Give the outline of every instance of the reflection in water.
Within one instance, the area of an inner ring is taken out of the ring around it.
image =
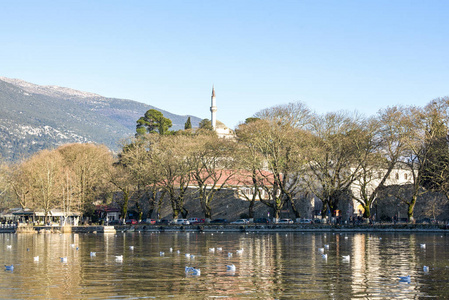
[[[392,298],[449,297],[448,279],[449,237],[434,234],[310,233],[279,233],[267,234],[249,233],[147,233],[134,232],[113,234],[0,234],[0,261],[5,265],[14,265],[14,270],[0,273],[0,299],[25,299],[74,298],[91,299],[147,297],[176,297],[182,295],[185,299],[217,297],[270,299],[277,298],[305,299]],[[185,266],[201,268],[201,276],[186,275]],[[410,275],[410,282],[401,282],[398,277]],[[324,248],[327,259],[323,258],[319,248]],[[227,270],[226,265],[235,265],[235,270]],[[343,255],[350,255],[349,262],[342,259]],[[67,263],[62,263],[60,257],[67,257]],[[424,272],[423,265],[429,266],[429,272]],[[124,260],[120,261],[115,258],[122,255]],[[245,249],[240,255],[236,249]],[[427,248],[419,247],[424,242]],[[186,252],[195,256],[186,257]],[[228,251],[234,254],[228,257]],[[90,252],[97,252],[91,257]],[[166,252],[162,257],[159,252]],[[38,255],[39,261],[33,260]]]

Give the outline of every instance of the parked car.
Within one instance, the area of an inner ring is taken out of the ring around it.
[[[113,221],[108,221],[108,225],[120,225],[120,220],[111,220]]]
[[[290,219],[281,219],[276,223],[279,224],[293,224],[293,221]]]
[[[312,224],[313,222],[313,220],[311,219],[305,219],[301,218],[299,222],[301,224]]]
[[[211,220],[210,223],[213,224],[223,224],[228,223],[228,220],[226,219],[213,219],[215,220]]]
[[[129,225],[134,225],[138,224],[138,221],[134,219],[128,219],[127,221],[126,219],[126,224]]]
[[[229,224],[234,224],[243,225],[247,224],[250,222],[246,219],[239,219],[237,220],[232,222]]]
[[[156,220],[148,218],[148,219],[143,220],[142,223],[149,224],[156,224]]]
[[[156,224],[159,225],[169,225],[170,223],[170,221],[166,219],[163,219],[156,221]]]
[[[254,219],[254,223],[265,224],[269,224],[271,222],[270,219],[266,218],[256,218],[258,219]]]
[[[195,222],[194,222],[190,224],[201,224],[205,223],[205,219],[201,219],[203,218],[199,219]]]
[[[191,218],[187,220],[191,223],[189,224],[198,224],[205,223],[205,220],[203,219],[198,218],[194,217],[195,218]]]
[[[188,225],[191,223],[186,219],[174,219],[176,220],[172,220],[171,224],[176,225]]]

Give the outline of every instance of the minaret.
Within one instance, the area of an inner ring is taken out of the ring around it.
[[[217,109],[216,104],[215,94],[214,85],[212,89],[211,101],[211,105],[210,109],[211,113],[211,124],[213,128],[213,130],[216,130],[216,113]]]

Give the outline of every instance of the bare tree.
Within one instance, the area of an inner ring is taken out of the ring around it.
[[[306,151],[311,137],[304,128],[308,123],[310,113],[303,104],[297,103],[265,109],[255,115],[260,120],[255,120],[246,124],[241,124],[237,132],[239,142],[245,146],[250,154],[249,161],[254,160],[252,164],[248,164],[253,188],[258,192],[260,201],[274,210],[274,218],[279,218],[281,209],[286,203],[290,204],[295,216],[299,218],[299,212],[293,200],[298,192],[302,177],[305,172],[305,167],[307,158]],[[263,195],[259,190],[263,190]]]
[[[192,146],[190,154],[187,158],[192,169],[191,173],[192,177],[192,182],[198,191],[201,207],[207,219],[211,219],[212,214],[211,205],[214,198],[217,192],[230,185],[230,180],[232,180],[236,172],[236,165],[235,154],[237,150],[237,144],[233,141],[226,139],[221,139],[216,136],[203,136],[199,135],[195,137],[195,142]]]
[[[364,155],[363,151],[354,145],[364,144],[361,139],[365,138],[361,124],[358,116],[351,116],[346,113],[341,112],[339,113],[329,113],[322,116],[318,116],[313,120],[312,133],[314,136],[309,153],[308,159],[310,171],[310,176],[305,177],[306,181],[311,192],[317,196],[323,203],[323,207],[321,213],[324,218],[328,210],[332,213],[337,210],[339,201],[349,193],[351,184],[356,180],[361,168],[360,155]]]
[[[148,140],[148,149],[153,170],[159,174],[157,177],[159,178],[158,185],[165,191],[169,198],[173,213],[173,218],[177,219],[180,213],[185,218],[188,212],[184,205],[186,196],[191,179],[191,167],[190,162],[187,158],[189,157],[193,142],[193,136],[176,135],[165,136],[150,134]]]
[[[106,193],[108,186],[109,180],[108,176],[110,167],[112,169],[113,158],[111,153],[104,145],[84,144],[67,144],[55,149],[61,154],[65,171],[64,182],[66,199],[65,204],[68,209],[86,210],[88,206],[98,199],[101,194]]]
[[[401,107],[391,107],[379,112],[377,118],[370,119],[363,123],[363,127],[361,132],[364,136],[354,141],[354,147],[358,148],[359,153],[356,157],[357,163],[360,167],[359,171],[353,184],[352,195],[355,200],[362,205],[365,219],[371,216],[370,209],[376,198],[380,190],[384,187],[392,172],[405,152],[408,138],[409,138],[408,131],[404,126],[404,115]]]
[[[45,221],[48,221],[49,211],[54,208],[59,208],[61,204],[63,174],[63,167],[62,156],[56,151],[43,150],[30,158],[29,163],[31,173],[30,176],[30,180],[32,188],[30,192],[32,198],[35,206],[35,207],[44,209]]]

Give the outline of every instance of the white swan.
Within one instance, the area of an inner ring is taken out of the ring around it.
[[[215,252],[215,248],[209,248],[209,252],[214,253]]]
[[[186,253],[185,256],[186,258],[190,258],[190,253]]]
[[[129,248],[132,252],[134,250],[134,246],[129,246]]]
[[[327,254],[322,254],[323,259],[327,260],[328,256]]]
[[[399,281],[402,282],[410,283],[411,281],[410,275],[406,276],[399,276]]]
[[[426,248],[426,244],[420,244],[420,246],[423,250],[424,249]]]
[[[324,247],[325,249],[329,249],[329,244],[325,244]]]
[[[180,250],[177,250],[177,254],[180,254]]]
[[[170,247],[169,250],[171,252],[173,252],[173,248]]]
[[[192,272],[190,273],[195,276],[200,276],[201,274],[201,273],[200,269],[193,268]]]
[[[236,254],[240,254],[239,255],[243,254],[243,250],[244,252],[243,248],[241,249],[236,250]]]
[[[69,245],[73,248],[75,247],[75,244],[73,244]]]
[[[230,252],[228,252],[228,257],[232,257],[233,254]]]
[[[195,257],[195,255],[191,254],[190,257],[192,259],[196,258]]]
[[[165,253],[161,251],[160,254],[160,256],[164,256],[165,254]]]
[[[12,271],[14,270],[14,266],[12,265],[5,265],[5,270]]]
[[[39,260],[39,256],[35,256],[34,259],[35,262],[38,262]]]
[[[235,271],[236,269],[235,265],[233,264],[229,265],[226,265],[227,271]]]
[[[93,257],[97,256],[96,255],[96,252],[90,252],[90,256]]]
[[[7,245],[7,249],[12,249],[12,245]]]
[[[117,261],[121,261],[119,262],[123,261],[123,255],[119,255],[121,256],[115,256],[115,260]]]
[[[429,267],[427,266],[423,266],[423,271],[426,273],[430,272],[429,271]]]
[[[217,251],[222,251],[222,247],[217,247]]]
[[[60,259],[62,263],[67,263],[67,257],[61,257]]]
[[[192,267],[187,267],[186,265],[185,270],[186,275],[190,275],[199,276],[201,275],[201,273],[200,269],[199,269]]]
[[[343,261],[348,261],[346,262],[350,261],[350,255],[345,255],[347,256],[343,255],[343,257],[342,255]]]
[[[318,250],[320,253],[324,253],[324,248],[318,248]]]

